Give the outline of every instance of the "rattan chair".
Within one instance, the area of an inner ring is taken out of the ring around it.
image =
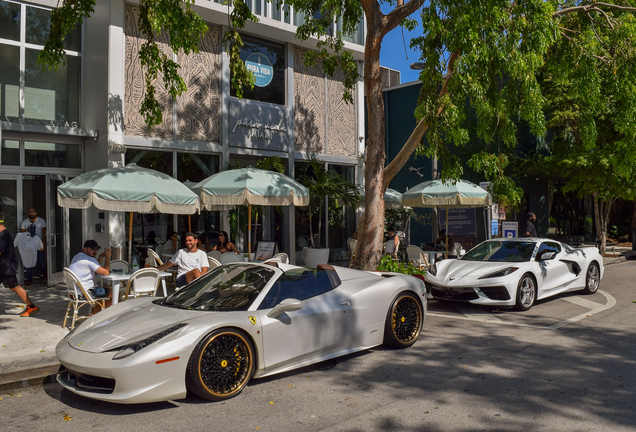
[[[215,259],[218,261],[220,261],[221,260],[222,252],[218,251],[211,251],[207,253],[207,256]]]
[[[124,274],[130,273],[130,267],[127,261],[121,260],[112,260],[110,263],[110,269],[111,271],[116,270],[122,270]]]
[[[414,245],[407,245],[406,251],[409,262],[420,270],[427,269],[430,267],[429,263],[426,257],[426,255],[422,249]]]
[[[398,252],[399,248],[399,239],[396,247],[394,240],[390,240],[384,243],[384,255],[391,255],[393,259],[397,259]]]
[[[280,260],[281,263],[288,264],[289,262],[289,258],[287,254],[285,253],[278,253],[271,258]]]
[[[350,254],[349,263],[349,268],[351,268],[352,264],[353,264],[356,253],[357,243],[357,239],[349,238],[348,240],[347,238],[347,243]]]
[[[154,297],[159,286],[160,282],[160,271],[155,268],[142,268],[133,273],[127,284],[124,301],[128,299],[128,296],[132,294],[133,299],[145,294],[148,294]]]
[[[208,271],[210,271],[216,268],[221,266],[222,264],[216,259],[208,256],[208,260],[209,266]]]
[[[106,308],[105,302],[111,299],[107,297],[101,298],[93,298],[90,293],[85,290],[78,277],[69,269],[65,267],[63,270],[64,277],[67,287],[67,292],[69,299],[69,301],[62,327],[66,327],[66,324],[72,304],[73,308],[73,312],[71,330],[73,330],[76,321],[80,319],[86,319],[91,315],[82,316],[78,316],[79,309],[85,305],[89,305],[92,309],[92,306],[99,305],[104,309]]]
[[[220,260],[221,264],[226,264],[236,262],[242,262],[244,261],[242,256],[236,253],[232,252],[225,252],[227,253],[223,253]]]
[[[162,260],[157,253],[151,249],[146,250],[148,254],[148,258],[150,258],[152,262],[151,266],[156,267],[164,264]]]

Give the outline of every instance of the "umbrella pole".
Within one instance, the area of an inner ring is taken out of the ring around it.
[[[248,206],[248,261],[251,257],[251,203],[249,203]]]
[[[188,232],[192,232],[191,227],[191,216],[192,215],[188,214]]]
[[[132,267],[132,245],[133,225],[133,212],[130,212],[129,234],[128,243],[129,243],[128,247],[129,257],[129,263]]]
[[[446,231],[445,252],[445,256],[447,260],[448,258],[448,251],[449,235],[448,216],[448,204],[446,207],[446,213],[445,217],[446,221],[445,225]]]

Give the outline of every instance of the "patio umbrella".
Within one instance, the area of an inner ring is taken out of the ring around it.
[[[453,184],[451,181],[431,180],[417,185],[402,194],[402,203],[404,206],[419,207],[431,207],[446,206],[446,219],[447,239],[448,237],[448,207],[483,207],[492,205],[492,196],[485,190],[479,186],[471,182],[464,180],[460,180]],[[446,257],[448,256],[448,241],[445,241]]]
[[[385,209],[399,209],[403,208],[402,201],[402,194],[388,187],[384,195]],[[361,196],[361,200],[359,205],[360,209],[365,207],[365,195],[364,186],[359,186],[358,190]],[[341,203],[340,199],[338,203]]]
[[[218,172],[197,184],[191,188],[200,198],[202,208],[209,210],[227,210],[239,205],[248,205],[248,253],[251,253],[251,205],[276,206],[287,206],[292,204],[298,206],[307,206],[309,202],[309,194],[308,189],[286,175],[276,172],[249,167]]]
[[[101,210],[130,212],[129,247],[129,260],[132,252],[132,212],[146,213],[191,214],[199,210],[199,199],[193,192],[176,179],[166,174],[154,170],[138,167],[135,163],[122,167],[97,169],[83,174],[58,187],[58,202],[60,206],[69,208],[82,209],[94,206]]]

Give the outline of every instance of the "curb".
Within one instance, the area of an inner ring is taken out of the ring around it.
[[[619,256],[621,257],[613,258],[604,258],[603,263],[604,267],[605,266],[622,262],[624,262],[627,260],[625,256]]]
[[[12,391],[29,387],[40,387],[47,383],[55,382],[54,376],[59,367],[59,362],[52,365],[0,375],[0,394],[7,393]]]

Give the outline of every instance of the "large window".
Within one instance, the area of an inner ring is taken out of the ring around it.
[[[126,152],[126,164],[134,163],[141,167],[151,169],[173,176],[173,151],[158,151],[142,149],[132,149],[128,148]]]
[[[241,60],[245,62],[248,69],[254,73],[256,82],[253,89],[244,88],[243,97],[247,99],[284,105],[285,103],[285,71],[286,67],[285,54],[285,45],[278,44],[242,35],[244,45],[241,51]],[[231,95],[236,97],[236,90],[232,87]]]
[[[50,10],[16,2],[0,0],[0,66],[0,117],[28,119],[39,124],[54,124],[60,126],[72,126],[80,123],[81,33],[79,27],[65,38],[64,45],[66,52],[65,63],[56,70],[44,70],[37,63],[37,58],[48,38],[50,27]],[[24,73],[24,79],[21,84],[20,74]]]

